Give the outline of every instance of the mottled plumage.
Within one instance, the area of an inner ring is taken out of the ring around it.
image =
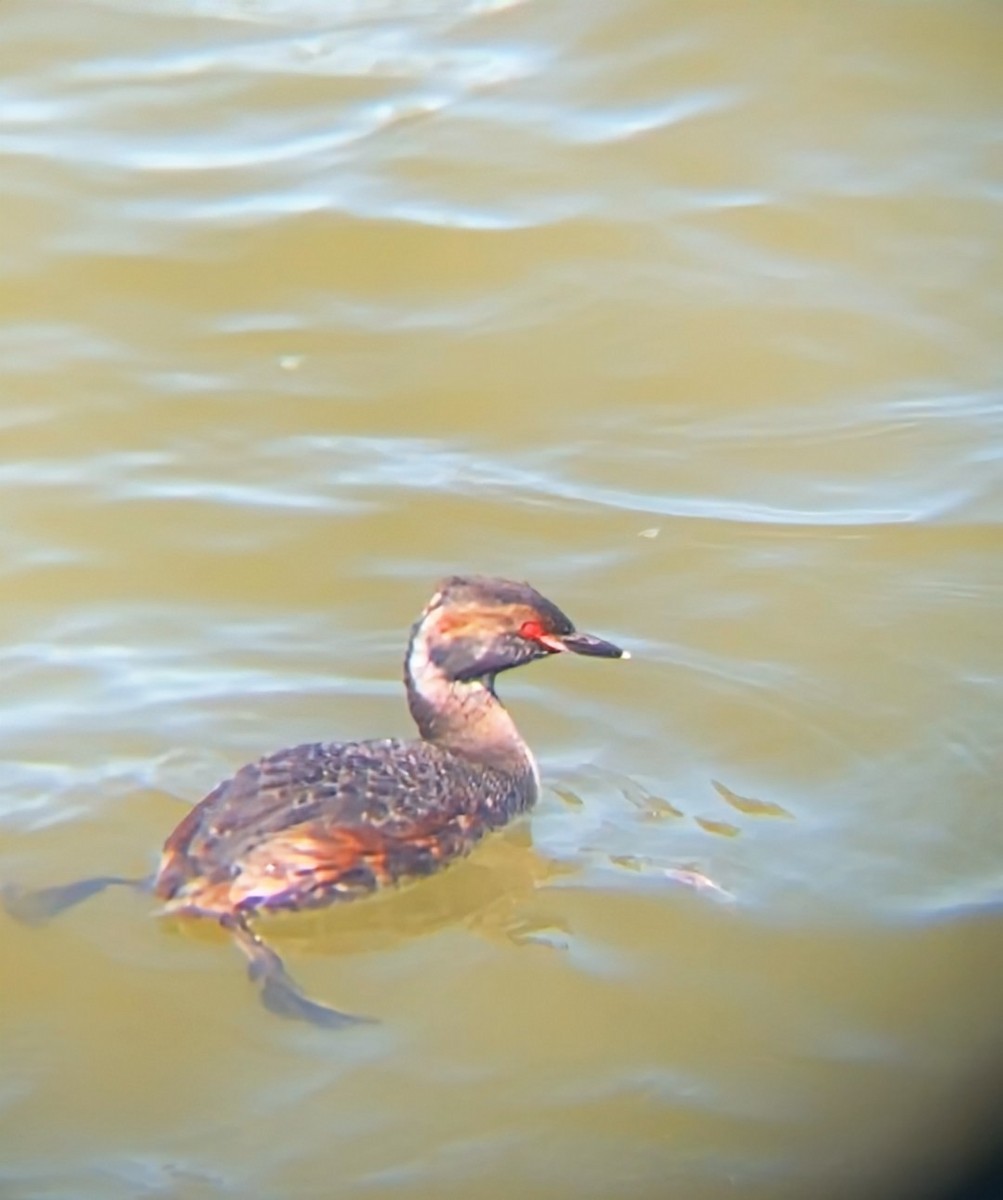
[[[208,914],[311,908],[366,893],[409,877],[425,875],[470,849],[483,834],[504,824],[534,801],[535,787],[531,770],[512,775],[468,761],[430,742],[388,740],[304,745],[287,749],[245,767],[215,789],[187,815],[168,840],[155,887],[170,911]]]
[[[409,877],[426,875],[470,850],[482,836],[533,805],[540,785],[534,758],[494,691],[499,673],[560,651],[603,657],[626,657],[617,646],[577,631],[564,613],[527,584],[481,577],[451,577],[439,586],[412,629],[403,671],[408,703],[421,739],[308,744],[282,750],[242,768],[197,804],[169,836],[152,886],[169,913],[213,918],[232,933],[267,1006],[278,1013],[331,1026],[359,1020],[307,999],[287,974],[280,959],[249,926],[251,917],[272,911],[309,909],[366,894]],[[8,910],[27,920],[45,919],[113,884],[137,882],[105,876],[26,895],[6,895]]]

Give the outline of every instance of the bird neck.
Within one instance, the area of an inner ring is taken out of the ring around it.
[[[409,709],[422,738],[462,757],[510,774],[531,773],[535,780],[539,778],[535,760],[509,713],[494,692],[492,676],[462,681],[451,679],[435,664],[430,653],[429,632],[420,620],[413,628],[404,664],[404,678]]]

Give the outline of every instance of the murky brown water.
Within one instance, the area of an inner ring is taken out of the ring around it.
[[[507,681],[503,692],[540,757],[548,789],[535,815],[441,878],[371,904],[281,924],[274,936],[309,991],[383,1023],[337,1037],[264,1014],[230,946],[211,931],[164,926],[141,896],[108,893],[41,931],[0,919],[0,1194],[10,1198],[757,1197],[869,1196],[934,1180],[970,1148],[1003,1041],[1003,822],[999,819],[1001,412],[1001,9],[993,3],[721,4],[298,0],[12,0],[0,13],[0,489],[0,879],[40,885],[98,872],[144,873],[185,806],[245,759],[294,741],[408,732],[397,678],[406,628],[441,573],[471,569],[529,578],[583,624],[631,647],[632,663],[550,662]],[[695,867],[733,897],[685,887],[666,873]]]

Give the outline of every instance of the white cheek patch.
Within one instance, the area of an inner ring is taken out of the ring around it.
[[[450,685],[443,672],[431,660],[429,649],[428,632],[423,621],[413,638],[406,665],[407,674],[415,691],[421,696],[437,706],[446,703]]]
[[[407,661],[407,671],[413,681],[418,681],[426,677],[429,672],[438,670],[432,666],[429,651],[427,634],[422,624],[413,637]]]

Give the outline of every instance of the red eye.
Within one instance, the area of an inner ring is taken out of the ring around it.
[[[544,629],[540,622],[535,620],[528,620],[521,625],[519,632],[522,637],[528,640],[537,641],[544,635]]]

